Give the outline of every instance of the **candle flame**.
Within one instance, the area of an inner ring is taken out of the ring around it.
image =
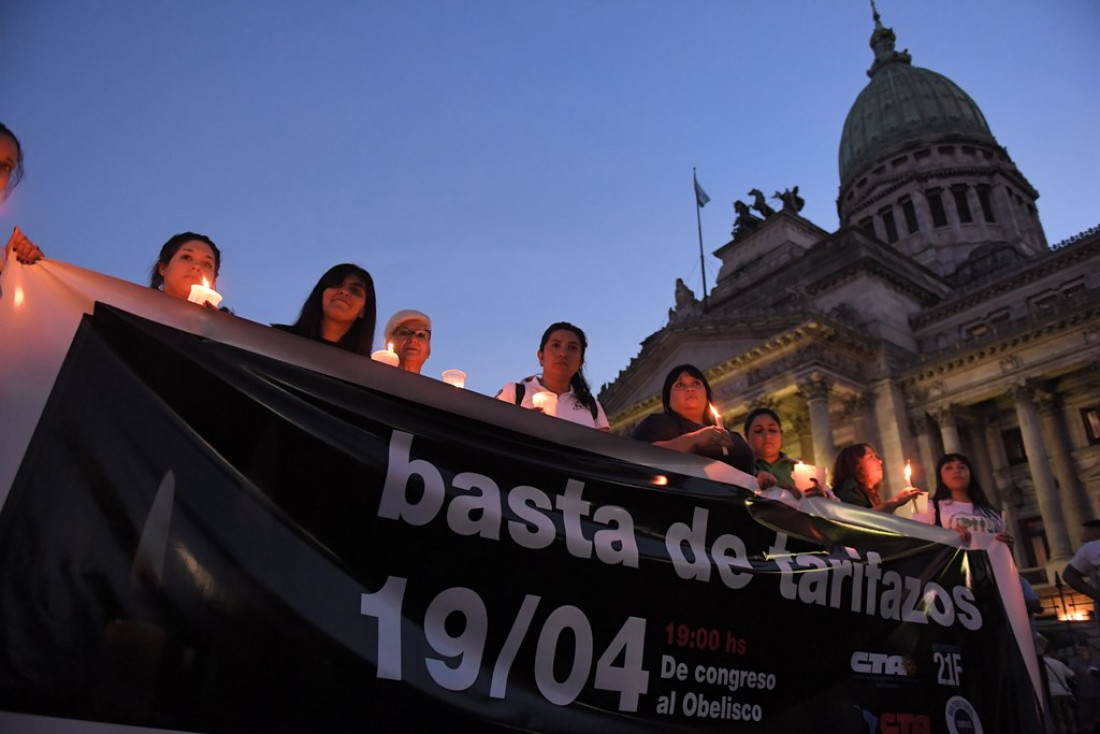
[[[655,485],[660,486],[664,486],[668,484],[668,478],[663,475],[656,475],[653,481]]]
[[[715,421],[715,425],[720,428],[724,427],[720,413],[712,403],[708,403],[709,410],[712,414]]]
[[[907,486],[910,482],[912,472],[911,463],[907,460],[904,470],[904,475]]]
[[[393,351],[393,344],[392,342],[388,342],[387,345],[387,351]]]
[[[204,275],[203,280],[203,287],[206,288],[210,288],[210,284],[207,278]]]

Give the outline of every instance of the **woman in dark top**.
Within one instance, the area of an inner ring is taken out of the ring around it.
[[[633,438],[660,446],[721,460],[748,474],[755,476],[753,452],[740,435],[717,426],[709,408],[713,400],[711,387],[702,372],[693,365],[683,364],[675,367],[667,374],[662,390],[662,402],[665,412],[648,416],[634,431]]]
[[[882,500],[879,494],[879,487],[883,478],[882,460],[869,444],[861,443],[845,447],[837,455],[832,472],[833,490],[841,501],[851,504],[888,513],[893,513],[907,502],[923,492],[915,487],[905,487],[893,498]]]
[[[330,268],[320,279],[307,298],[295,323],[288,325],[273,325],[279,329],[366,356],[371,352],[376,319],[376,304],[373,280],[366,270],[354,264],[344,263]]]

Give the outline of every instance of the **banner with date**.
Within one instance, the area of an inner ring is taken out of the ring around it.
[[[545,439],[547,425],[573,443],[586,441],[584,430],[475,395],[435,399],[447,387],[434,383],[413,400],[405,383],[393,392],[297,365],[101,306],[78,329],[0,514],[0,709],[8,712],[198,732],[441,731],[624,732],[630,731],[887,732],[1032,732],[1041,714],[988,555],[906,533],[910,523],[840,506],[807,513],[706,478],[614,456],[617,445],[652,461],[672,454],[590,431],[593,451]]]

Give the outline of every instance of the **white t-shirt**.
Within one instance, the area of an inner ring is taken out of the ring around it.
[[[557,397],[556,417],[589,427],[600,429],[605,429],[609,427],[609,422],[602,407],[597,400],[597,414],[594,421],[589,407],[580,403],[571,389]],[[524,380],[525,389],[521,406],[526,409],[534,409],[533,395],[538,392],[550,392],[543,387],[536,376]],[[515,383],[509,382],[494,396],[499,400],[514,404],[516,393]]]
[[[939,501],[941,526],[948,529],[965,530],[971,533],[995,534],[1004,532],[1000,516],[994,511],[975,509],[971,502],[960,502],[948,499]],[[933,502],[929,499],[927,511],[914,514],[912,519],[935,525],[935,507]]]
[[[1100,569],[1100,540],[1093,540],[1082,545],[1075,554],[1069,563],[1077,570],[1083,574],[1087,575],[1095,570]]]

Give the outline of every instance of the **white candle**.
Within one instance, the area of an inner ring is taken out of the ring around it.
[[[204,276],[202,284],[192,284],[188,298],[188,301],[202,305],[209,302],[216,309],[222,300],[222,296],[209,286],[209,282]]]
[[[443,371],[442,378],[445,383],[459,388],[463,388],[466,375],[462,370],[454,369],[450,369]]]
[[[800,461],[793,466],[792,477],[796,488],[800,491],[806,491],[814,488],[815,484],[813,480],[818,475],[818,470],[816,466],[806,464]]]
[[[537,408],[541,408],[544,414],[552,416],[556,416],[556,410],[558,397],[555,393],[548,391],[537,391],[532,396],[533,405]]]
[[[712,403],[708,403],[709,409],[714,419],[715,423],[718,428],[725,428],[720,413]]]
[[[371,354],[371,359],[395,367],[399,366],[400,361],[398,355],[394,352],[392,343],[388,343],[386,350],[377,350]]]

